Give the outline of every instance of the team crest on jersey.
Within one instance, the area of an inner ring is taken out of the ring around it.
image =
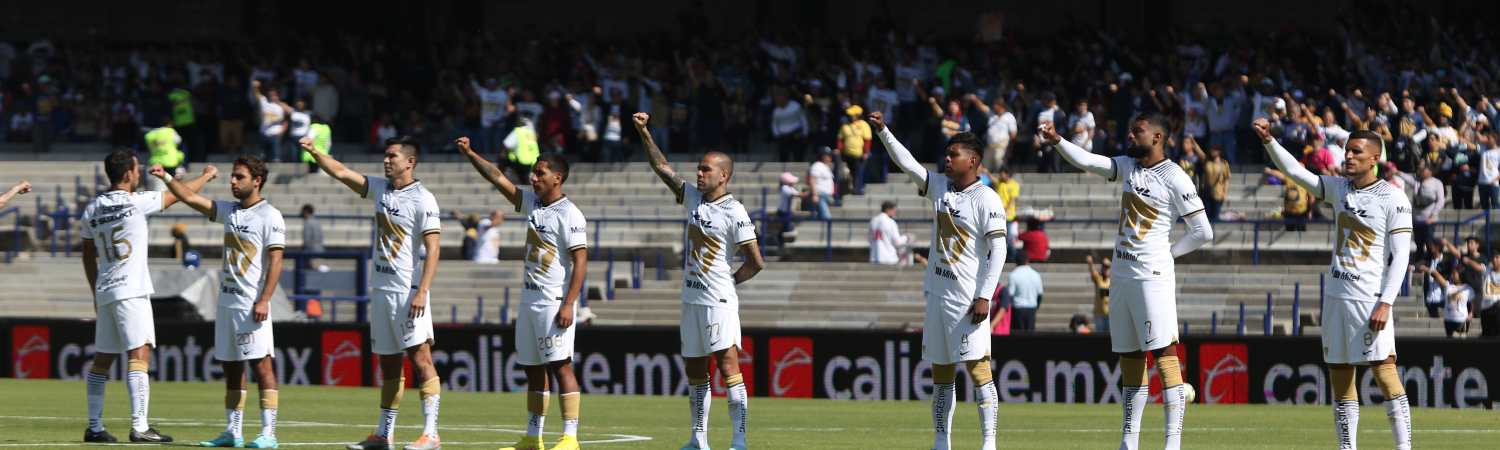
[[[960,211],[952,206],[948,199],[942,199],[942,207],[952,219],[961,220]]]

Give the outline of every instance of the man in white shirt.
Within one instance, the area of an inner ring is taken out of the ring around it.
[[[898,224],[895,220],[896,212],[896,204],[891,201],[884,201],[881,206],[881,211],[871,219],[869,239],[870,247],[870,262],[875,264],[890,265],[907,265],[911,264],[907,247],[911,241],[910,236],[901,234]]]
[[[251,87],[253,96],[258,100],[261,117],[261,131],[263,149],[266,161],[282,162],[282,141],[288,128],[287,119],[290,109],[282,101],[278,89],[271,87],[262,92],[262,85],[260,79],[252,80]]]
[[[483,134],[480,140],[481,151],[487,154],[493,154],[499,151],[504,130],[505,118],[514,108],[511,103],[510,90],[501,87],[497,79],[489,77],[482,86],[474,79],[469,80],[471,87],[480,100],[481,106],[480,124],[483,129]]]
[[[985,116],[987,121],[986,132],[986,149],[983,161],[984,166],[992,173],[998,173],[1005,164],[1008,149],[1018,133],[1018,125],[1015,115],[1010,112],[1001,95],[997,95],[991,106],[986,106],[979,97],[971,94],[968,98],[971,104]]]
[[[1480,208],[1486,210],[1495,208],[1497,204],[1497,198],[1500,198],[1500,143],[1494,130],[1488,130],[1480,138],[1481,143],[1489,148],[1481,153],[1481,164],[1478,183],[1479,189]]]
[[[807,179],[810,189],[811,200],[817,205],[817,219],[826,220],[831,219],[831,213],[829,206],[834,194],[833,158],[831,152],[821,151],[818,160],[812,163],[807,174]]]
[[[1096,124],[1092,113],[1089,109],[1089,104],[1087,99],[1080,99],[1077,103],[1077,107],[1074,114],[1068,117],[1068,129],[1071,134],[1070,141],[1086,150],[1092,151],[1093,136]]]
[[[777,105],[773,112],[771,125],[772,137],[776,140],[781,161],[792,161],[799,160],[805,156],[806,138],[809,130],[807,120],[801,106],[798,102],[791,99],[784,93],[778,93],[775,97]]]

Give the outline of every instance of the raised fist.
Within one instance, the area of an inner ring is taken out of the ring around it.
[[[878,111],[867,114],[866,119],[873,131],[877,132],[884,130],[885,126],[883,119],[883,113]]]
[[[1252,128],[1263,143],[1267,143],[1271,142],[1273,138],[1271,134],[1270,123],[1266,118],[1260,118],[1252,121]]]
[[[473,151],[470,145],[470,139],[466,136],[456,138],[455,145],[461,152],[468,153],[473,152]]]
[[[1055,129],[1054,125],[1050,123],[1042,123],[1038,125],[1038,141],[1046,145],[1057,145],[1061,140],[1061,138]]]
[[[203,169],[202,174],[210,181],[216,178],[219,171],[216,166],[210,165],[206,165]]]
[[[163,180],[167,180],[168,174],[160,164],[154,165],[148,170],[151,175]]]
[[[644,129],[648,123],[650,118],[649,114],[642,112],[638,112],[632,115],[633,122],[634,122],[637,128]]]

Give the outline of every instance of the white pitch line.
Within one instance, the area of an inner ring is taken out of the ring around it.
[[[640,442],[653,440],[652,437],[617,433],[591,433],[610,437],[606,439],[596,439],[580,440],[579,444],[598,444]],[[347,427],[370,427],[374,425],[346,424],[299,421],[278,421],[277,427],[312,428]],[[491,432],[515,434],[524,434],[525,430],[471,425],[451,425],[439,427],[446,430],[478,432]],[[224,423],[176,419],[155,419],[152,423],[182,427],[221,427]],[[0,447],[22,447],[43,445],[52,446],[113,445],[131,445],[126,443],[112,444],[99,444],[72,442],[60,443],[30,443],[20,444],[0,443]],[[1,419],[64,421],[77,421],[78,417],[30,416],[0,416]],[[282,446],[309,445],[342,445],[354,442],[352,441],[325,443],[295,443],[281,442]],[[460,445],[495,445],[513,443],[508,442],[445,442],[445,444]],[[398,425],[397,428],[412,429],[420,429],[424,427],[413,425]],[[554,432],[545,434],[562,434]]]

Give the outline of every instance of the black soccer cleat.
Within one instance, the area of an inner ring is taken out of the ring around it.
[[[131,442],[144,442],[165,443],[174,442],[171,436],[161,434],[152,427],[143,432],[139,432],[132,430],[129,436]]]
[[[91,443],[114,443],[118,442],[118,439],[106,430],[101,430],[97,432],[86,429],[84,435],[84,442]]]

